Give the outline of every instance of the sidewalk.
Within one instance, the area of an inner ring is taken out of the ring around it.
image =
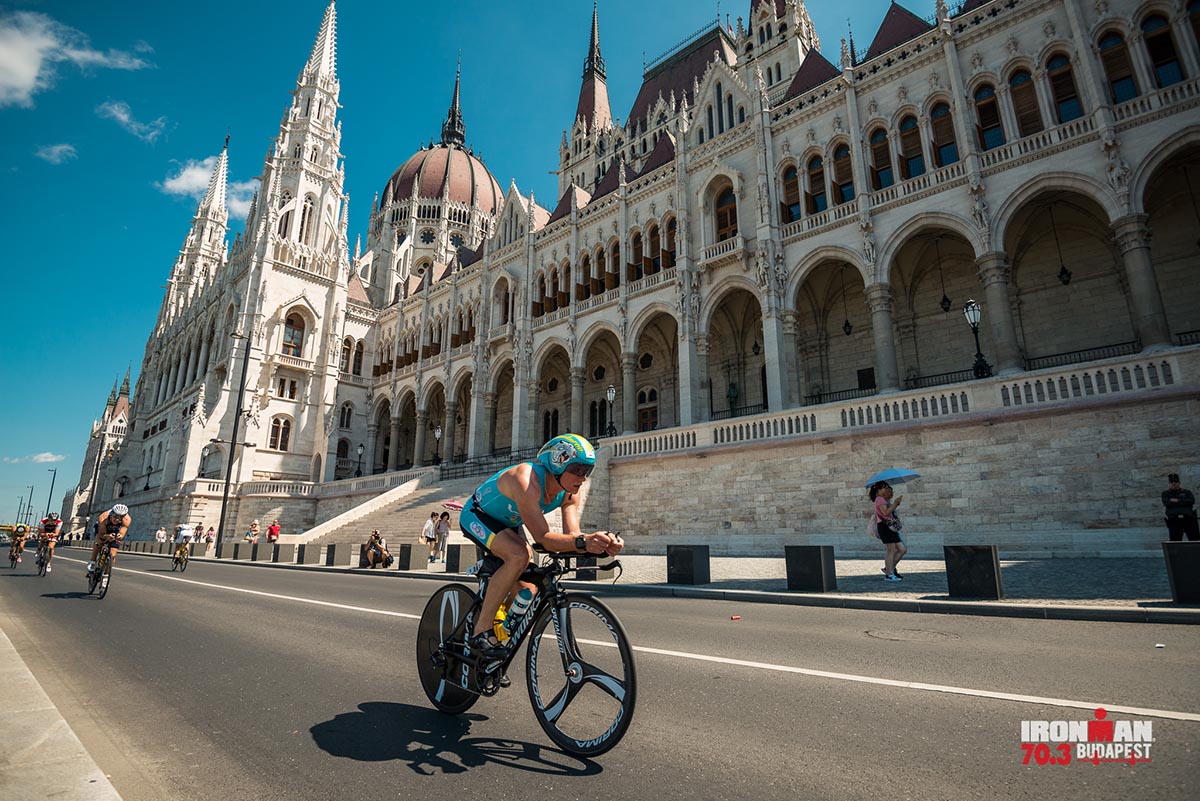
[[[13,646],[4,631],[0,629],[0,684],[6,688],[4,709],[0,713],[0,728],[8,745],[0,755],[0,789],[6,799],[71,799],[75,801],[121,801],[121,798],[53,704]]]
[[[666,584],[666,556],[621,555],[623,572],[618,581],[566,582],[567,586],[601,594],[669,596],[764,603],[918,612],[1122,622],[1200,623],[1200,605],[1177,605],[1172,601],[1165,563],[1160,559],[1060,559],[1000,561],[1005,598],[1001,601],[949,598],[944,563],[936,560],[903,560],[899,568],[904,582],[896,584],[883,582],[882,559],[836,559],[837,591],[828,593],[800,593],[787,590],[785,561],[782,557],[711,557],[709,584],[688,586]],[[403,571],[239,561],[219,560],[226,563],[268,568],[312,570],[440,580],[448,578],[441,563],[426,566],[419,554],[414,569]],[[207,557],[192,557],[202,561],[218,561]]]

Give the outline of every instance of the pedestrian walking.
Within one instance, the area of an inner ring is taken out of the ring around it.
[[[281,528],[277,519],[274,519],[267,530],[267,539],[268,543],[276,543],[279,538]]]
[[[436,531],[438,519],[438,512],[431,512],[430,519],[426,521],[419,539],[426,544],[429,550],[428,563],[434,563],[436,556]]]
[[[448,511],[441,513],[436,528],[436,553],[437,559],[443,563],[445,562],[447,542],[450,530],[450,516]]]
[[[880,540],[885,546],[884,581],[897,582],[902,580],[895,567],[908,551],[901,539],[899,532],[901,525],[896,511],[903,500],[903,496],[894,497],[893,487],[885,481],[880,481],[871,487],[869,495],[874,507],[873,518]]]
[[[1188,541],[1200,541],[1200,526],[1198,522],[1194,496],[1192,492],[1181,487],[1179,474],[1172,473],[1168,475],[1168,489],[1162,493],[1161,498],[1165,511],[1165,520],[1168,530],[1169,541],[1180,542],[1186,537]]]

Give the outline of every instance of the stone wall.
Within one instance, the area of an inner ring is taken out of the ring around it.
[[[664,456],[626,456],[611,459],[607,488],[599,477],[593,489],[593,506],[607,489],[607,526],[624,531],[632,552],[663,553],[668,542],[711,542],[715,553],[773,553],[783,544],[834,544],[875,554],[880,547],[864,533],[869,505],[864,481],[886,467],[907,467],[921,471],[922,479],[900,488],[906,540],[924,550],[951,541],[995,542],[1009,552],[1118,550],[1143,549],[1163,537],[1160,497],[1170,470],[1200,478],[1200,397],[1192,387],[1145,395],[1015,411],[973,413],[949,419],[796,436],[764,443],[717,446]],[[604,515],[589,508],[584,528],[595,527]],[[1081,548],[1092,535],[1103,547]]]

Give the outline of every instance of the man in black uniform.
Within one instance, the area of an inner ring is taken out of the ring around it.
[[[1181,487],[1179,474],[1172,473],[1168,475],[1169,487],[1161,496],[1165,511],[1165,520],[1168,528],[1170,542],[1182,541],[1185,533],[1188,541],[1200,541],[1200,527],[1198,523],[1194,496],[1192,492]]]

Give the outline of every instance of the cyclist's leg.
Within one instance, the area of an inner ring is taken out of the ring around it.
[[[55,542],[53,541],[48,541],[46,547],[46,554],[45,558],[47,565],[51,562],[54,554]]]
[[[115,566],[115,562],[120,546],[120,541],[114,537],[108,544],[108,558],[110,566],[110,569]]]
[[[503,565],[495,571],[486,591],[480,612],[475,621],[473,635],[490,632],[493,624],[493,620],[502,602],[516,591],[521,573],[527,568],[532,557],[532,551],[524,539],[509,528],[491,537],[489,548],[493,554],[503,560]]]

